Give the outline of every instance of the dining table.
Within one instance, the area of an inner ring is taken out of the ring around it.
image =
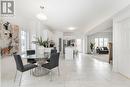
[[[49,70],[41,66],[46,63],[48,62],[46,61],[50,58],[49,57],[44,55],[43,53],[42,55],[36,54],[32,55],[28,55],[25,53],[26,54],[22,54],[21,57],[24,59],[35,59],[36,61],[36,65],[39,66],[32,71],[34,76],[38,77],[46,75],[49,73]]]

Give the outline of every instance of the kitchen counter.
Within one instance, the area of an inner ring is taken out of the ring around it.
[[[77,48],[73,47],[66,47],[65,50],[65,59],[68,60],[72,60],[74,57],[74,50]]]

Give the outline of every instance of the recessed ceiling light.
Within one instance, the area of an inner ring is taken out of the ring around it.
[[[75,30],[77,28],[73,27],[69,27],[68,30]]]

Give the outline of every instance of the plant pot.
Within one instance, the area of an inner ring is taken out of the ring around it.
[[[44,46],[37,46],[37,49],[36,54],[41,57],[45,56],[44,55]]]
[[[91,49],[91,54],[94,54],[94,49]]]

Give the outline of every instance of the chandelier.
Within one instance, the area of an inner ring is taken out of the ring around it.
[[[40,6],[41,12],[36,15],[36,17],[40,20],[47,20],[47,16],[45,15],[43,11],[44,7],[45,6]]]

